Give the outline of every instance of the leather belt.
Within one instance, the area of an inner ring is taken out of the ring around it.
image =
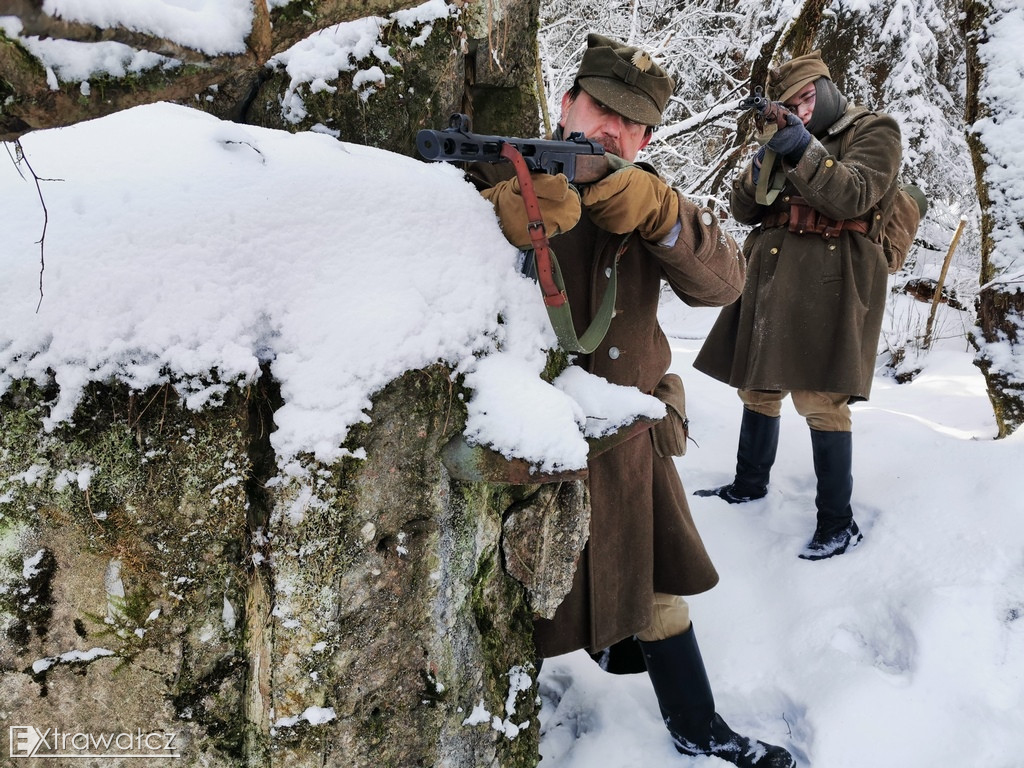
[[[770,213],[764,216],[760,224],[761,228],[766,229],[775,227],[788,226],[789,231],[798,234],[818,234],[825,238],[836,237],[844,230],[854,231],[864,235],[868,234],[870,227],[869,222],[858,219],[838,221],[825,216],[814,209],[801,197],[793,196],[789,198],[790,210]]]

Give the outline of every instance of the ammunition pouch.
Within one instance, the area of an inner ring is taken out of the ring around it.
[[[760,221],[763,229],[783,226],[787,226],[789,231],[798,234],[817,234],[826,239],[838,237],[843,230],[854,231],[864,235],[868,234],[870,227],[868,222],[860,219],[840,220],[831,219],[810,206],[804,198],[792,195],[789,200],[790,208],[788,212],[769,213]]]
[[[652,435],[655,451],[660,457],[683,456],[686,452],[689,429],[689,421],[686,414],[685,392],[682,380],[678,375],[669,373],[662,378],[652,394],[666,405],[666,416],[653,426]]]

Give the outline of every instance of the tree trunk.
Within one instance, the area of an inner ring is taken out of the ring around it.
[[[968,48],[968,93],[966,123],[974,127],[967,136],[975,172],[977,193],[981,208],[981,287],[977,300],[979,339],[975,340],[978,351],[976,363],[983,372],[996,419],[999,437],[1009,436],[1024,422],[1024,381],[1018,372],[1021,355],[1019,332],[1024,326],[1024,293],[1021,288],[1024,257],[1017,244],[1024,229],[1019,200],[1013,198],[1012,186],[1006,183],[1007,173],[1018,174],[1020,169],[1011,169],[1001,152],[1002,144],[986,142],[983,134],[997,122],[1003,125],[1024,127],[1024,109],[999,98],[997,89],[988,87],[989,69],[994,66],[999,77],[1006,77],[1005,66],[1021,68],[1019,63],[992,61],[992,53],[1009,42],[1000,38],[998,22],[1021,10],[1010,8],[1001,10],[986,2],[970,2],[965,5]],[[994,113],[1000,114],[997,121],[992,119]]]

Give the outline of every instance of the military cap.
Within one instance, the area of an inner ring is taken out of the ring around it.
[[[774,101],[785,102],[807,85],[821,77],[832,79],[829,70],[822,60],[820,50],[816,50],[806,54],[792,59],[776,68],[771,69],[768,74],[768,97]]]
[[[662,114],[673,89],[673,82],[670,76],[654,62],[647,52],[592,32],[588,37],[587,48],[576,76],[580,87],[592,97],[621,115],[637,123],[653,127],[661,122]]]

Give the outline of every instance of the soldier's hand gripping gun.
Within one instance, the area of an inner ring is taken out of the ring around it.
[[[557,260],[551,250],[532,178],[532,173],[564,174],[570,182],[578,185],[595,182],[627,164],[620,158],[606,153],[601,145],[585,138],[582,133],[573,133],[564,141],[543,140],[473,134],[469,129],[469,119],[464,113],[451,116],[449,127],[441,131],[421,129],[417,135],[417,148],[423,159],[454,162],[511,162],[514,166],[528,220],[527,228],[531,239],[533,258],[525,261],[523,272],[537,280],[554,330],[561,347],[568,352],[590,354],[604,337],[614,311],[617,269],[609,281],[597,315],[584,333],[577,337]]]
[[[508,160],[506,144],[518,151],[530,171],[565,175],[570,182],[577,184],[591,183],[605,177],[612,169],[601,145],[584,137],[583,133],[573,133],[565,140],[559,141],[471,134],[469,117],[464,114],[455,114],[450,119],[448,128],[439,131],[427,129],[418,131],[416,142],[419,153],[426,160],[457,162],[479,162],[496,163]]]
[[[768,144],[777,131],[787,127],[787,117],[793,113],[781,103],[772,101],[764,96],[762,87],[756,87],[749,96],[740,101],[738,108],[745,111],[753,109],[755,126],[759,135],[757,141],[762,146],[759,152],[760,161],[755,156],[755,163],[760,162],[759,173],[755,176],[755,201],[761,205],[772,205],[785,183],[785,174],[776,173],[776,154],[770,148]]]
[[[757,86],[753,92],[739,103],[738,108],[745,111],[750,110],[755,110],[755,124],[759,133],[763,133],[767,127],[773,124],[779,129],[786,126],[786,116],[791,113],[782,103],[769,100],[763,93],[763,87]]]

